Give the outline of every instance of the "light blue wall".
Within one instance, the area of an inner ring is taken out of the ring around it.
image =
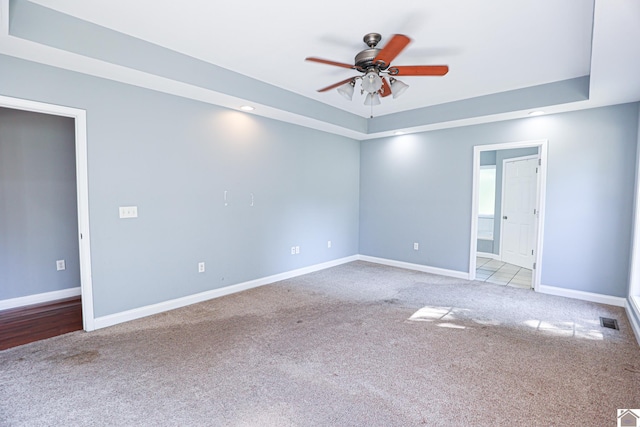
[[[10,109],[0,108],[0,300],[20,297],[70,288],[80,287],[75,164],[75,135],[73,119]],[[66,270],[56,271],[56,260],[65,260]]]
[[[468,272],[470,236],[473,146],[507,142],[545,139],[549,140],[546,210],[542,275],[542,284],[615,296],[626,296],[638,120],[638,103],[603,108],[385,138],[361,142],[360,215],[360,253],[367,255]],[[420,242],[420,251],[413,251],[413,242]]]
[[[0,94],[88,110],[89,191],[95,308],[98,317],[359,253],[467,272],[469,255],[473,145],[548,138],[549,144],[547,199],[542,284],[618,296],[626,296],[639,104],[632,104],[359,142],[353,140],[139,88],[0,55]],[[132,220],[118,220],[117,207],[137,204],[140,218]],[[208,263],[205,274],[196,273],[199,260]],[[293,245],[301,246],[301,255],[288,254]],[[223,206],[223,191],[229,191],[229,206]],[[250,192],[255,194],[255,207],[249,207]],[[419,242],[421,251],[413,251],[413,242]]]
[[[473,156],[472,141],[477,140],[472,127],[414,134],[361,142],[360,215],[360,254],[427,265],[447,269],[463,271],[467,269],[470,238],[471,212],[471,179]],[[420,243],[420,251],[413,251],[413,242]]]
[[[494,150],[492,151],[482,151],[480,154],[480,164],[481,166],[490,165],[496,165],[496,151]]]
[[[493,253],[493,246],[494,242],[493,240],[489,240],[477,239],[477,243],[476,250],[479,252],[487,253],[489,254]]]
[[[87,110],[90,226],[95,313],[98,317],[356,254],[358,250],[359,143],[354,140],[144,89],[0,55],[0,94]],[[118,206],[138,205],[139,219],[118,219]],[[206,261],[206,272],[198,274],[197,263]],[[301,254],[292,256],[289,248],[300,245]],[[224,207],[223,194],[227,190],[229,205]],[[250,207],[250,193],[254,193],[255,207]],[[332,240],[332,249],[327,248],[327,240]]]

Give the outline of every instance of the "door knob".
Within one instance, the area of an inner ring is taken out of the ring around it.
[[[506,220],[507,220],[507,216],[503,216],[503,219]]]

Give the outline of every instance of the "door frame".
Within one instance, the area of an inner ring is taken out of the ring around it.
[[[79,256],[83,326],[85,331],[91,331],[95,329],[91,266],[90,239],[88,192],[87,126],[85,110],[21,99],[8,97],[0,95],[0,107],[73,118],[75,125],[76,188],[77,192],[78,226]]]
[[[640,149],[636,158],[636,171],[634,195],[634,210],[632,240],[632,249],[630,266],[628,299],[626,305],[627,315],[638,342],[640,345],[640,249],[640,157]]]
[[[502,160],[502,176],[501,209],[500,216],[505,216],[503,215],[505,203],[505,190],[507,178],[505,173],[506,169],[506,163],[513,161],[539,159],[539,155],[526,155],[528,156],[517,157],[505,159]],[[500,224],[500,261],[505,262],[502,258],[503,258],[503,254],[504,224],[501,218]],[[536,210],[539,203],[539,197],[538,190],[539,192],[538,183],[540,179],[536,178],[536,203]],[[537,239],[537,220],[535,225],[534,223],[534,241],[538,240]]]
[[[469,276],[469,280],[475,280],[476,274],[477,238],[478,222],[479,182],[480,160],[481,153],[485,151],[503,150],[520,148],[539,147],[540,166],[537,191],[538,195],[538,216],[536,224],[535,261],[536,268],[532,270],[532,284],[534,291],[539,290],[542,268],[542,262],[546,189],[548,139],[541,139],[535,140],[511,142],[474,146],[473,163],[472,194],[471,228],[470,243]]]

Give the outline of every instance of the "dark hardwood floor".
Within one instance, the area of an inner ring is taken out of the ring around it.
[[[81,330],[83,326],[81,300],[79,296],[45,303],[33,305],[0,311],[0,350],[2,350],[74,331]]]

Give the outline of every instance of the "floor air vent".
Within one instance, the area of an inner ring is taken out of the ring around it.
[[[616,319],[600,317],[600,323],[602,327],[607,328],[618,330],[619,330],[618,324]]]

